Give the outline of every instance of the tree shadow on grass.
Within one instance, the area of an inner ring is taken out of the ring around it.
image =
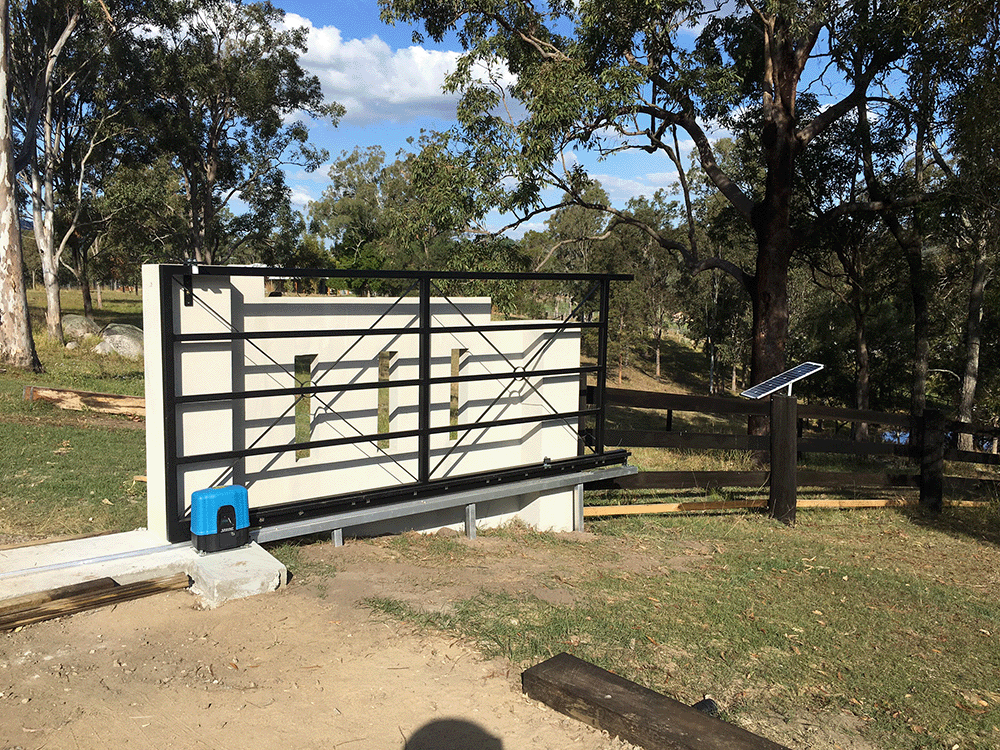
[[[916,505],[900,507],[897,511],[903,514],[915,525],[944,532],[954,537],[970,538],[982,542],[1000,546],[1000,504],[991,501],[988,505],[976,507],[946,507],[938,514]]]

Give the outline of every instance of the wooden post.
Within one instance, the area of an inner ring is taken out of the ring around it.
[[[797,402],[794,396],[772,394],[771,399],[770,436],[770,490],[768,507],[770,516],[788,525],[793,525],[795,521],[797,492]]]
[[[566,653],[561,653],[522,672],[522,690],[528,696],[572,718],[649,750],[789,750],[784,746],[714,717]]]
[[[927,510],[938,512],[943,508],[943,488],[945,433],[944,415],[940,411],[927,409],[921,419],[921,428],[919,433],[920,481],[920,505]]]

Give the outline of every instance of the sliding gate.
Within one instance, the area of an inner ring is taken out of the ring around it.
[[[474,274],[427,272],[340,272],[324,269],[181,266],[144,266],[149,527],[173,542],[190,538],[190,493],[208,487],[237,483],[248,487],[252,527],[264,528],[367,506],[385,506],[460,491],[625,463],[627,453],[604,446],[604,390],[611,281],[629,279],[618,275]],[[361,294],[331,289],[309,296],[276,295],[272,286],[281,278],[324,288],[329,284],[361,290]],[[587,336],[593,364],[581,364],[581,337]],[[534,307],[535,320],[523,316],[525,306]]]

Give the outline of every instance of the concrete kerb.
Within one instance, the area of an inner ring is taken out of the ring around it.
[[[190,543],[164,544],[162,539],[145,529],[128,532],[0,551],[0,600],[41,592],[76,583],[107,577],[123,584],[184,572],[193,580],[191,590],[202,606],[212,608],[231,600],[277,589],[287,581],[287,571],[284,565],[255,543],[237,549],[206,555],[199,554]]]

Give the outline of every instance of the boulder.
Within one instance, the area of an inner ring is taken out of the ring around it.
[[[113,352],[130,359],[140,359],[143,355],[143,331],[135,326],[120,324],[111,324],[101,332],[102,342],[95,347],[94,351],[103,354]]]
[[[93,321],[83,316],[72,314],[62,315],[62,324],[64,337],[73,340],[80,340],[88,336],[100,336],[102,327]]]

